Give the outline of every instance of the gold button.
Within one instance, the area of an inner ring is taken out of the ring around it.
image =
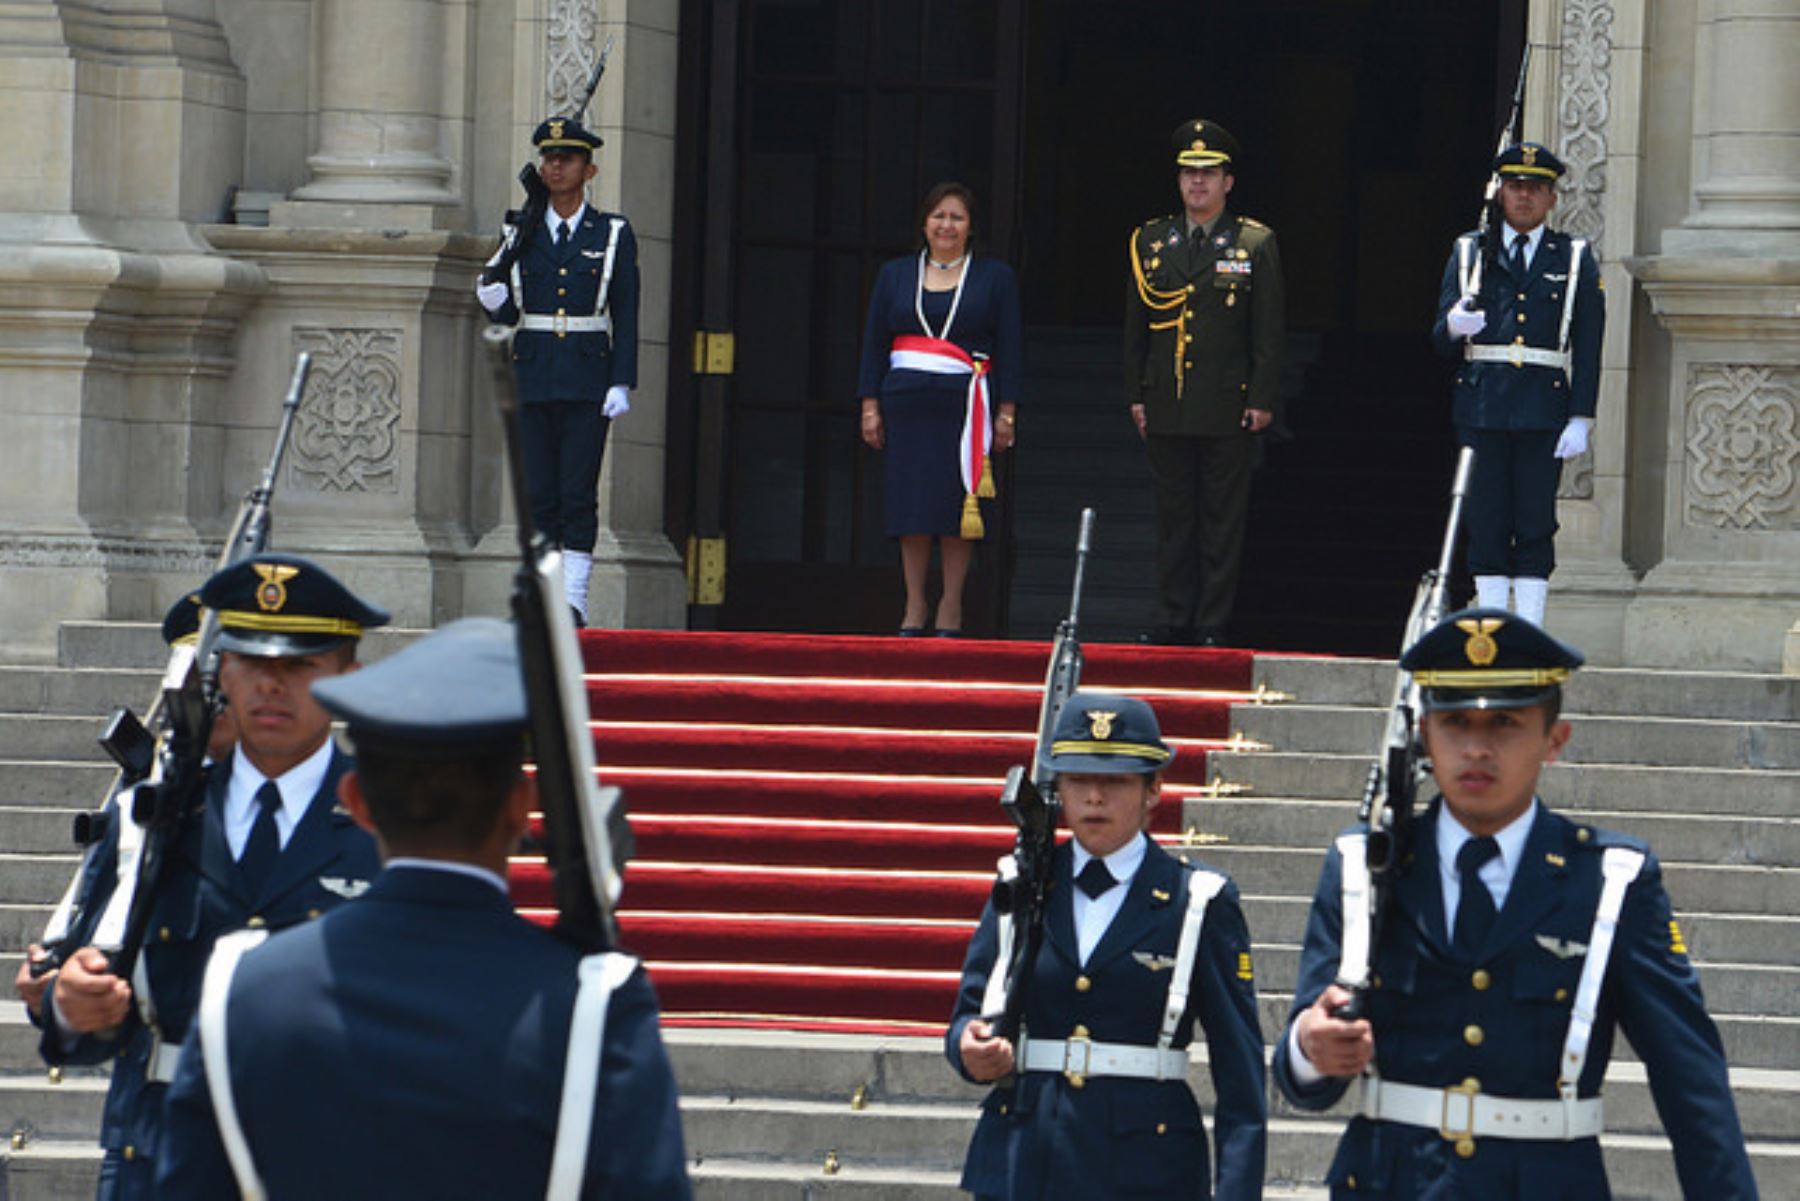
[[[1090,978],[1084,975],[1079,975],[1075,982],[1075,987],[1076,991],[1084,993],[1089,991],[1092,986],[1092,982]]]
[[[559,268],[559,275],[564,276],[568,275],[568,268]]]
[[[266,926],[266,921],[261,915],[253,915],[248,920],[246,924],[249,929],[259,929]]]
[[[1466,1159],[1473,1157],[1476,1149],[1475,1142],[1472,1138],[1463,1138],[1456,1141],[1455,1148],[1456,1154],[1460,1157]]]
[[[1522,335],[1515,336],[1514,345],[1524,346],[1524,339]]]
[[[1195,286],[1191,283],[1186,286],[1185,291],[1190,294],[1194,292]]]
[[[1065,1074],[1070,1086],[1075,1089],[1081,1089],[1085,1087],[1085,1077],[1080,1074],[1071,1072]]]
[[[1352,1174],[1347,1176],[1345,1181],[1347,1189],[1355,1190],[1357,1187],[1356,1177]]]
[[[1193,334],[1188,334],[1184,336],[1184,341],[1191,343],[1193,340]]]
[[[321,910],[317,908],[312,908],[307,911],[307,918],[310,920],[315,920],[321,916]]]
[[[1472,987],[1478,991],[1483,991],[1489,988],[1491,984],[1491,977],[1485,969],[1476,969],[1471,978]]]
[[[563,308],[559,307],[555,315],[558,316],[566,316],[566,312]]]
[[[165,926],[159,929],[158,936],[160,941],[164,942],[168,942],[172,940],[172,931],[169,927]]]
[[[1158,1123],[1156,1127],[1156,1134],[1161,1135],[1166,1134],[1167,1130],[1167,1127],[1165,1123]]]
[[[1382,979],[1378,974],[1373,976],[1371,981],[1372,985],[1375,989],[1380,989],[1382,986]]]
[[[53,1085],[59,1085],[63,1082],[64,1076],[62,1066],[53,1066],[48,1069],[47,1075],[49,1083]]]
[[[1585,843],[1591,840],[1591,829],[1583,827],[1577,830],[1577,841]]]
[[[1193,318],[1195,315],[1193,310],[1186,310],[1184,315],[1188,318]]]
[[[1088,1029],[1083,1025],[1076,1025],[1073,1030],[1070,1037],[1073,1039],[1081,1039],[1090,1037]]]
[[[1003,1103],[999,1107],[999,1113],[1004,1116],[1009,1112],[1009,1106]]]
[[[1527,321],[1527,315],[1523,313],[1519,313],[1517,316],[1517,320],[1519,323],[1523,323]]]
[[[136,1152],[134,1145],[127,1145],[123,1148],[122,1155],[126,1161],[131,1161],[135,1159]]]
[[[1527,298],[1525,293],[1517,293],[1517,299],[1521,301],[1526,300]]]
[[[1471,1046],[1480,1046],[1485,1038],[1485,1033],[1479,1025],[1472,1025],[1466,1027],[1464,1031],[1464,1038],[1466,1043]]]
[[[1554,1000],[1560,1003],[1566,1001],[1569,996],[1567,988],[1558,988],[1554,994]]]
[[[559,288],[557,292],[558,296],[566,296],[568,291],[564,288]]]

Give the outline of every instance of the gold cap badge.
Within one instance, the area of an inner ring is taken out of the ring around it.
[[[1112,730],[1112,724],[1118,715],[1117,711],[1087,710],[1086,715],[1090,723],[1090,736],[1096,740],[1109,740]]]
[[[286,582],[299,574],[299,568],[287,565],[258,563],[252,565],[264,582],[255,590],[258,606],[265,612],[279,612],[286,604],[288,597]]]
[[[549,134],[551,139],[558,140],[564,138],[564,122],[560,119],[556,119],[549,122]]]
[[[1468,661],[1476,667],[1485,667],[1493,663],[1498,655],[1498,647],[1492,635],[1505,624],[1503,619],[1495,618],[1458,620],[1457,627],[1470,636],[1464,650]]]
[[[1527,145],[1522,148],[1522,162],[1524,166],[1536,166],[1537,154],[1537,148],[1531,145]]]
[[[1207,150],[1207,146],[1204,140],[1200,138],[1195,138],[1191,144],[1190,149],[1195,152],[1203,152]]]

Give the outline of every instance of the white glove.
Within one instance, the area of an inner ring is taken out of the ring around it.
[[[476,290],[477,299],[483,308],[490,313],[498,312],[510,297],[510,287],[506,281],[497,281],[490,283],[478,283]]]
[[[630,408],[628,389],[620,384],[609,388],[603,402],[602,415],[609,419],[615,419],[629,412]]]
[[[1458,337],[1470,337],[1480,332],[1486,325],[1485,311],[1472,309],[1472,300],[1465,298],[1446,313],[1446,325],[1452,335]]]
[[[1589,433],[1594,419],[1585,417],[1571,417],[1559,438],[1554,453],[1556,458],[1565,460],[1576,457],[1586,452],[1589,447]]]

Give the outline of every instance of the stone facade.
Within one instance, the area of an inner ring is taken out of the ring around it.
[[[262,470],[296,352],[311,350],[316,366],[278,491],[276,537],[282,547],[320,555],[414,625],[502,607],[515,543],[471,288],[542,113],[567,109],[608,35],[617,49],[589,118],[606,139],[593,199],[633,217],[645,280],[641,387],[606,454],[594,598],[609,623],[680,625],[686,596],[680,560],[662,532],[679,2],[662,0],[33,0],[0,24],[0,78],[12,105],[0,162],[0,647],[14,657],[49,657],[58,621],[72,617],[150,618],[205,569],[242,492]],[[1588,238],[1601,254],[1610,317],[1594,450],[1566,470],[1550,623],[1601,662],[1800,670],[1800,78],[1800,0],[1532,0],[1527,33],[1535,52],[1525,128],[1571,164],[1555,222]]]

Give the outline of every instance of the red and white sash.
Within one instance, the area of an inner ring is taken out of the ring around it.
[[[962,482],[969,497],[993,495],[991,470],[984,470],[991,450],[992,432],[987,380],[989,361],[985,356],[975,357],[951,341],[919,335],[905,334],[894,337],[890,352],[890,369],[905,369],[937,374],[970,376],[958,457]]]

